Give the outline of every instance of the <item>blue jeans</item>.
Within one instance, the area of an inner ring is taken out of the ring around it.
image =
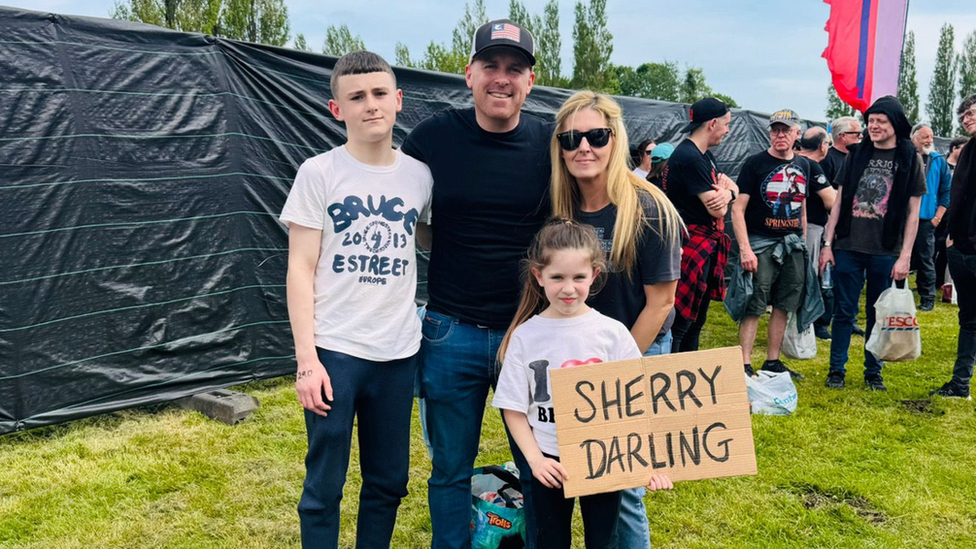
[[[505,331],[480,327],[464,323],[453,317],[427,310],[423,323],[422,332],[421,393],[426,405],[426,423],[432,451],[432,472],[428,484],[428,495],[433,534],[432,549],[470,549],[471,493],[471,476],[478,450],[484,411],[489,390],[497,377],[496,354]]]
[[[329,373],[335,398],[328,416],[323,417],[305,410],[308,444],[306,475],[298,508],[303,548],[338,548],[340,505],[349,462],[354,419],[358,418],[358,434],[362,483],[359,501],[356,540],[356,548],[389,549],[398,507],[407,493],[412,396],[417,364],[416,357],[384,362],[376,362],[317,348],[318,357]]]
[[[897,258],[893,256],[868,254],[837,249],[834,253],[835,262],[834,275],[834,293],[835,303],[830,354],[830,373],[846,374],[846,368],[852,331],[859,309],[859,298],[866,279],[867,282],[866,309],[867,322],[865,344],[875,324],[875,311],[874,306],[880,294],[891,285],[891,271]],[[864,355],[864,379],[881,379],[883,363],[865,348]]]
[[[643,498],[646,492],[645,488],[640,487],[621,491],[621,503],[617,529],[619,548],[636,549],[650,549],[650,537],[647,513]],[[645,352],[643,356],[656,356],[670,354],[673,339],[670,330],[666,334],[659,336]]]

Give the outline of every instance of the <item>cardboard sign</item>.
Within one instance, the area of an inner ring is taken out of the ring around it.
[[[680,481],[757,474],[749,407],[740,348],[732,347],[559,369],[550,371],[560,459],[570,478],[564,484],[565,497],[573,497],[645,486],[654,473],[667,473],[673,481]]]

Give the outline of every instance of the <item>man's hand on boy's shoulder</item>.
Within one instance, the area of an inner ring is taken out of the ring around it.
[[[296,389],[300,403],[306,409],[325,418],[331,408],[330,404],[333,400],[331,381],[325,368],[319,361],[315,361],[299,365],[296,375]]]

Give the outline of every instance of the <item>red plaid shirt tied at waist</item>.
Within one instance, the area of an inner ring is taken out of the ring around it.
[[[726,288],[724,270],[727,264],[731,241],[730,237],[714,224],[688,224],[689,236],[682,249],[681,276],[676,290],[675,303],[675,310],[685,318],[692,321],[697,319],[701,303],[710,286],[712,291],[708,296],[711,300],[720,301],[724,300]],[[704,272],[706,264],[713,254],[715,258],[709,272]]]

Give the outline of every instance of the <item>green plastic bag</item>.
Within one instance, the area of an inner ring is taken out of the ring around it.
[[[472,479],[472,517],[471,524],[473,549],[522,549],[525,545],[525,527],[523,501],[517,469],[511,463],[504,466],[489,466],[474,469]]]

